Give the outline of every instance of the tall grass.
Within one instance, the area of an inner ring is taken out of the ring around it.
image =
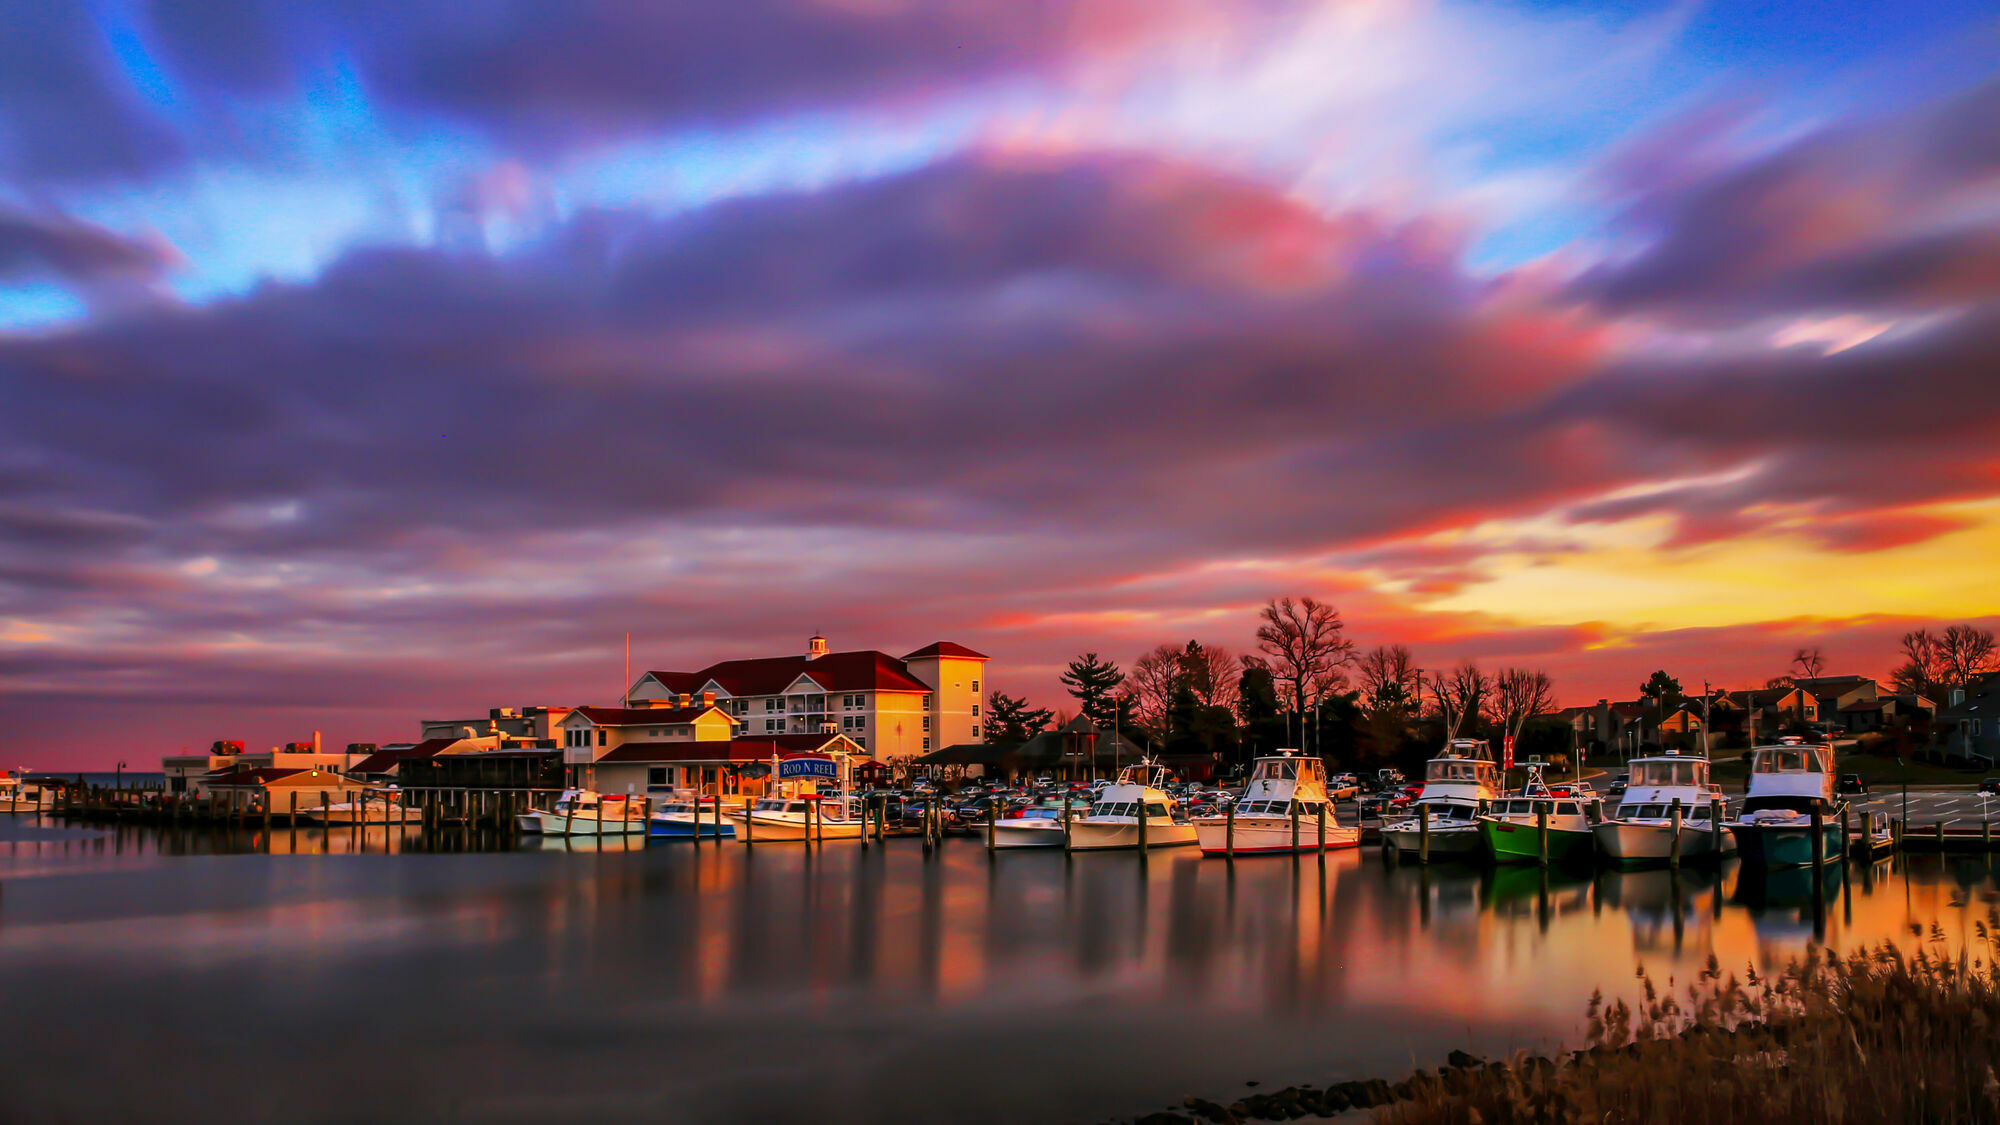
[[[1512,1125],[1518,1123],[1583,1123],[1621,1125],[1734,1125],[1738,1123],[1825,1123],[1829,1125],[2000,1122],[2000,968],[2000,918],[1977,924],[1977,942],[1953,956],[1934,927],[1928,944],[1908,955],[1887,944],[1841,956],[1815,952],[1774,975],[1724,976],[1714,960],[1681,990],[1638,974],[1643,1000],[1631,1004],[1594,995],[1588,1008],[1591,1048],[1554,1059],[1531,1057],[1417,1077],[1408,1088],[1408,1096],[1375,1112],[1377,1125]]]

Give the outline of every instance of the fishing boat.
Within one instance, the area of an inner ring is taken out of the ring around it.
[[[1280,750],[1277,755],[1257,758],[1243,795],[1227,814],[1198,817],[1193,820],[1202,853],[1206,856],[1307,853],[1322,850],[1320,817],[1324,813],[1324,850],[1358,846],[1361,829],[1339,824],[1327,799],[1324,771],[1320,759],[1299,756],[1296,750]]]
[[[56,802],[56,790],[29,778],[25,769],[0,775],[0,813],[24,813],[53,808]]]
[[[1777,744],[1758,747],[1753,751],[1749,788],[1740,817],[1729,823],[1744,861],[1777,869],[1812,865],[1816,850],[1822,861],[1843,858],[1843,801],[1837,796],[1833,749],[1790,737]],[[1819,843],[1814,847],[1814,813],[1819,816]]]
[[[517,822],[522,832],[549,835],[617,835],[645,833],[647,829],[644,798],[603,794],[592,790],[568,789],[561,794],[553,811],[534,809],[518,814]]]
[[[1481,806],[1500,796],[1497,766],[1485,740],[1455,739],[1447,743],[1444,756],[1427,761],[1425,783],[1415,803],[1418,809],[1429,808],[1429,853],[1433,856],[1472,858],[1484,854],[1478,819]],[[1382,828],[1383,842],[1401,852],[1420,852],[1425,828],[1421,815]]]
[[[1054,798],[1015,811],[1012,815],[995,820],[993,827],[993,846],[997,848],[1060,848],[1065,844],[1064,804],[1069,803],[1072,820],[1090,808],[1089,803],[1060,798]]]
[[[866,826],[860,802],[850,795],[851,773],[850,755],[835,751],[773,757],[773,771],[778,781],[777,793],[764,796],[747,807],[727,812],[738,840],[751,843],[860,839]]]
[[[1163,790],[1167,771],[1149,759],[1121,770],[1118,780],[1104,788],[1086,816],[1071,820],[1070,850],[1104,850],[1134,848],[1141,846],[1141,817],[1144,824],[1144,843],[1147,849],[1197,844],[1197,831],[1175,799]]]
[[[1628,865],[1671,862],[1678,823],[1679,855],[1685,861],[1719,858],[1736,850],[1736,837],[1727,825],[1727,803],[1710,779],[1710,762],[1702,756],[1671,753],[1634,759],[1628,764],[1629,782],[1614,815],[1595,827],[1597,852],[1608,861]],[[1719,823],[1714,814],[1718,808],[1724,815]],[[1681,810],[1676,818],[1674,807],[1677,800]]]
[[[700,796],[689,793],[680,793],[667,798],[657,805],[648,822],[648,835],[654,838],[681,839],[734,839],[736,832],[735,822],[722,813],[720,796]]]
[[[402,804],[399,790],[392,787],[369,792],[363,799],[328,803],[298,810],[296,816],[309,822],[331,825],[422,823],[422,809]]]
[[[1594,830],[1602,819],[1601,802],[1596,799],[1553,795],[1543,780],[1540,766],[1530,765],[1527,780],[1520,792],[1491,801],[1478,819],[1480,836],[1490,859],[1497,863],[1540,862],[1544,854],[1543,835],[1546,831],[1546,858],[1556,863],[1590,855],[1593,846]]]

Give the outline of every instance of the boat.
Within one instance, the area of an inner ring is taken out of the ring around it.
[[[518,815],[517,822],[522,832],[549,835],[621,835],[647,832],[644,798],[601,794],[591,790],[573,788],[563,791],[553,811],[532,809]]]
[[[723,813],[719,797],[679,793],[664,799],[651,814],[648,824],[648,835],[654,838],[681,839],[734,839],[736,832],[736,824]]]
[[[1148,758],[1121,770],[1118,780],[1104,788],[1087,814],[1071,821],[1070,850],[1106,850],[1136,848],[1141,845],[1141,814],[1144,818],[1144,843],[1147,849],[1193,845],[1199,842],[1194,824],[1190,823],[1175,798],[1163,791],[1167,771]]]
[[[1811,866],[1816,849],[1821,861],[1844,858],[1843,802],[1837,795],[1832,748],[1790,738],[1753,750],[1749,787],[1740,817],[1729,823],[1744,862],[1775,868]],[[1813,823],[1814,813],[1819,814],[1819,843],[1815,849]]]
[[[1064,806],[1066,798],[1055,798],[1016,811],[1012,815],[996,819],[992,826],[992,841],[995,848],[1063,847],[1065,843]],[[1072,821],[1080,814],[1076,811],[1079,806],[1087,812],[1090,806],[1085,802],[1070,801]]]
[[[1429,854],[1435,856],[1471,858],[1484,854],[1478,819],[1482,805],[1500,796],[1497,767],[1485,740],[1454,739],[1446,744],[1444,756],[1427,761],[1425,783],[1415,803],[1417,809],[1429,809]],[[1401,852],[1420,852],[1425,828],[1421,815],[1382,828],[1383,842]]]
[[[331,825],[410,823],[421,823],[423,816],[421,808],[404,805],[397,789],[373,790],[364,800],[329,803],[297,810],[298,817],[309,822]]]
[[[1602,819],[1601,802],[1596,799],[1553,795],[1543,780],[1540,767],[1530,765],[1527,780],[1520,792],[1489,802],[1484,813],[1477,817],[1481,839],[1489,858],[1498,863],[1538,863],[1543,857],[1542,832],[1546,828],[1546,858],[1552,862],[1562,862],[1589,855],[1593,848],[1594,829]]]
[[[773,772],[778,780],[778,790],[745,807],[727,812],[738,840],[748,843],[812,841],[860,839],[867,824],[860,801],[850,795],[851,764],[849,754],[836,751],[773,757]]]
[[[1673,856],[1675,833],[1674,801],[1680,801],[1679,836],[1681,860],[1690,861],[1719,858],[1736,850],[1735,834],[1726,826],[1727,802],[1710,780],[1710,762],[1702,756],[1670,753],[1634,759],[1628,764],[1629,781],[1614,815],[1595,826],[1595,840],[1598,854],[1610,862],[1631,865],[1671,862]],[[1720,829],[1712,814],[1719,808],[1725,816]]]
[[[53,808],[57,802],[57,792],[54,788],[28,778],[26,770],[22,769],[6,774],[0,774],[0,813],[29,813]]]
[[[1297,750],[1280,750],[1276,755],[1257,758],[1243,794],[1227,814],[1198,817],[1193,821],[1202,853],[1206,856],[1309,853],[1322,850],[1320,816],[1324,812],[1324,850],[1359,846],[1360,828],[1340,825],[1327,799],[1323,763],[1317,758],[1298,756]]]

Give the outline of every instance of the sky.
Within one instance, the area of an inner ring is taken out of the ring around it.
[[[1810,644],[1838,671],[1886,676],[1903,630],[2000,614],[2000,21],[1976,2],[1560,3],[1383,0],[597,0],[593,2],[0,0],[0,485],[0,765],[89,768],[230,740],[409,741],[418,719],[617,700],[626,666],[669,669],[802,650],[807,636],[899,654],[947,638],[993,655],[989,685],[1058,707],[1060,665],[1087,649],[1120,661],[1191,637],[1245,651],[1267,598],[1310,593],[1338,605],[1357,644],[1408,643],[1429,667],[1465,660],[1548,669],[1565,703],[1631,696],[1654,667],[1694,683],[1760,684]]]

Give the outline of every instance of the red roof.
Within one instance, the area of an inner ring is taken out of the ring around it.
[[[462,740],[457,738],[439,738],[427,740],[409,747],[380,750],[370,755],[351,768],[350,772],[355,774],[388,773],[403,761],[409,759],[430,757],[445,750],[451,745]]]
[[[693,693],[712,680],[733,696],[775,695],[782,692],[804,674],[828,692],[875,690],[930,692],[931,688],[909,674],[904,662],[879,651],[832,652],[813,660],[803,655],[720,662],[696,673],[653,671],[647,673],[674,692]]]
[[[273,781],[307,772],[300,768],[280,768],[267,767],[236,772],[207,782],[210,787],[255,787],[265,785]]]
[[[739,762],[755,761],[769,756],[768,750],[740,749],[736,740],[630,742],[613,749],[596,761],[603,763]]]
[[[987,660],[991,658],[968,647],[947,641],[939,641],[904,656],[904,662],[926,657],[955,657],[982,660]]]
[[[713,706],[696,706],[684,708],[614,708],[585,706],[576,709],[575,713],[584,716],[597,726],[640,726],[688,723],[712,710],[720,710]]]

